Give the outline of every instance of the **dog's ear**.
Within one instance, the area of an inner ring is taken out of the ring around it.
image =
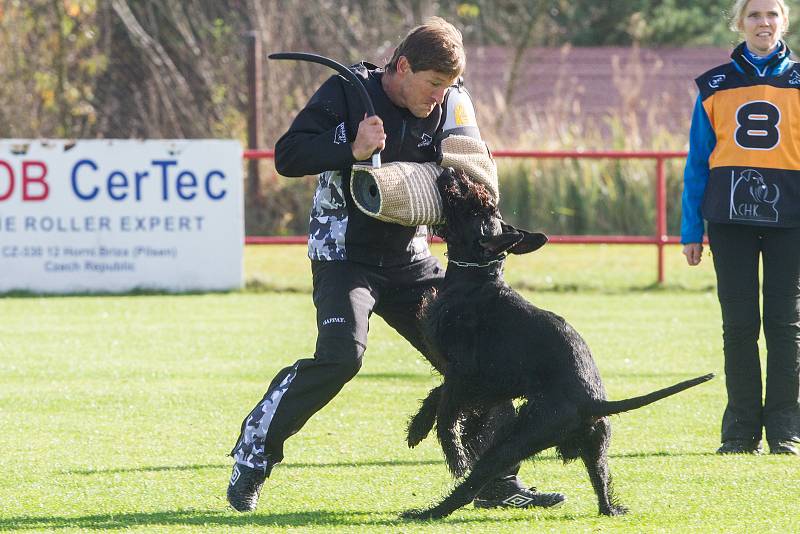
[[[524,236],[520,233],[516,232],[503,232],[501,234],[480,239],[479,243],[489,256],[498,256],[505,252],[510,250],[522,240]]]
[[[548,239],[545,234],[537,232],[530,232],[518,229],[504,222],[501,222],[501,227],[504,234],[508,233],[521,235],[520,239],[509,248],[507,252],[518,255],[529,253],[539,249],[547,243]]]

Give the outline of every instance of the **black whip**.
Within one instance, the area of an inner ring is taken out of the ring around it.
[[[345,66],[329,58],[315,54],[299,52],[280,52],[271,54],[267,58],[275,60],[295,60],[306,61],[321,64],[329,67],[335,70],[345,78],[351,85],[355,87],[367,112],[367,116],[375,116],[374,107],[370,97],[360,79],[349,69]],[[380,151],[376,151],[372,156],[372,164],[373,168],[380,168],[381,164]]]

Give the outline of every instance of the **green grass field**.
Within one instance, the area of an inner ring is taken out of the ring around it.
[[[404,423],[437,378],[418,354],[376,316],[362,372],[286,446],[286,458],[267,482],[257,513],[240,515],[227,508],[224,493],[232,461],[226,455],[236,437],[241,419],[259,398],[276,370],[312,353],[315,337],[307,261],[302,247],[250,247],[245,263],[251,290],[230,294],[0,298],[0,531],[65,532],[82,531],[213,532],[799,532],[800,461],[795,456],[721,457],[714,454],[725,397],[723,377],[643,409],[614,417],[610,461],[618,495],[632,512],[624,517],[601,518],[582,464],[561,465],[550,451],[523,465],[521,477],[543,490],[565,492],[569,502],[559,509],[524,511],[462,509],[443,521],[425,523],[399,521],[398,512],[432,502],[452,486],[434,439],[411,451],[404,446]],[[611,399],[639,394],[701,373],[722,371],[720,323],[710,258],[694,270],[684,266],[678,247],[667,248],[667,288],[646,291],[656,277],[654,247],[551,246],[526,257],[510,258],[506,277],[538,305],[559,312],[582,333],[592,348]]]

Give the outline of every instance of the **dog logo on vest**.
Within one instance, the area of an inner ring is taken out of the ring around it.
[[[423,133],[421,140],[417,147],[420,148],[428,146],[432,143],[432,137],[427,133]]]
[[[733,170],[731,175],[730,220],[739,220],[777,223],[779,215],[776,205],[780,197],[780,190],[777,184],[767,184],[761,173],[754,169],[744,169],[737,179]]]
[[[347,144],[347,138],[345,128],[345,123],[343,122],[337,126],[335,130],[334,141],[335,144]]]
[[[719,88],[720,84],[726,79],[726,75],[724,74],[719,74],[712,77],[708,84],[712,89],[716,89]]]
[[[793,71],[790,77],[789,84],[792,85],[800,85],[800,72],[796,71]]]

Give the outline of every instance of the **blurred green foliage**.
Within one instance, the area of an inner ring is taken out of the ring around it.
[[[656,160],[567,159],[563,160],[508,160],[499,162],[501,196],[501,210],[505,220],[520,227],[541,230],[553,235],[631,235],[652,236],[656,234]],[[680,228],[680,202],[683,160],[667,160],[665,166],[667,183],[668,231],[669,235],[678,235]]]
[[[253,31],[262,38],[264,52],[295,49],[322,53],[346,61],[387,57],[407,29],[434,14],[454,22],[463,31],[466,45],[504,45],[519,52],[534,46],[640,45],[644,46],[731,45],[739,37],[728,29],[727,10],[732,0],[573,0],[442,0],[438,2],[377,0],[185,0],[177,3],[151,0],[0,0],[0,68],[4,82],[0,88],[0,137],[233,137],[243,139],[246,128],[245,33]],[[264,144],[271,146],[327,72],[309,65],[279,66],[263,63],[266,98]]]
[[[523,56],[527,48],[568,45],[665,46],[705,45],[728,46],[739,39],[728,27],[727,11],[733,0],[470,0],[400,0],[188,0],[166,2],[155,0],[0,0],[0,138],[233,138],[245,141],[247,128],[246,35],[259,36],[263,55],[278,50],[301,50],[320,53],[347,62],[387,59],[407,30],[432,15],[443,16],[461,28],[467,46],[500,45],[511,49],[507,89],[488,112],[505,121],[502,102],[509,102],[517,73],[528,67]],[[555,162],[507,166],[501,172],[507,199],[519,196],[511,212],[521,220],[534,223],[550,213],[554,227],[598,233],[624,231],[640,222],[635,233],[647,231],[652,214],[649,163],[578,162],[557,168]],[[331,72],[310,64],[262,61],[262,145],[271,148],[313,91]],[[262,165],[260,198],[248,198],[247,233],[304,233],[312,180],[288,181],[278,178],[266,162]],[[685,148],[685,136],[659,141],[658,124],[648,125],[648,144],[641,143],[624,109],[608,118],[611,137],[597,137],[579,127],[563,131],[547,148],[578,148],[600,143],[603,148],[642,149]],[[503,137],[503,148],[544,148],[542,135],[522,129]],[[680,187],[676,172],[670,173],[670,205],[674,207]],[[492,138],[496,125],[488,124],[485,132]]]

